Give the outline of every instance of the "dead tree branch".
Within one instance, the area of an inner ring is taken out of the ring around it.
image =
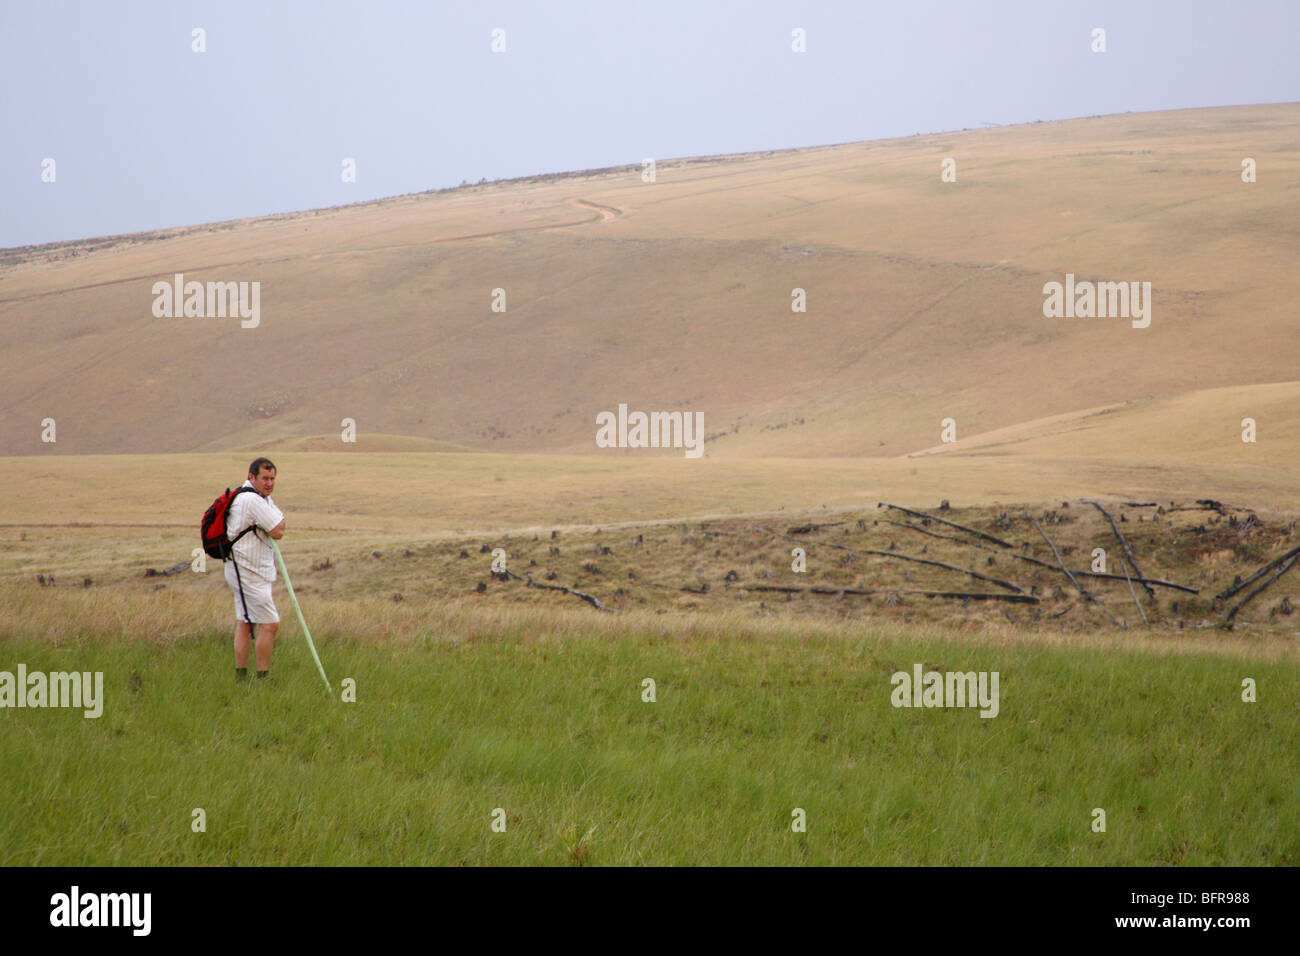
[[[1225,623],[1230,623],[1239,611],[1255,597],[1293,567],[1300,555],[1293,555],[1284,561],[1270,577],[1258,587],[1253,590],[1234,607],[1229,612],[1224,619]]]
[[[1107,609],[1088,592],[1082,586],[1065,565],[1056,547],[1036,519],[1030,517],[1035,526],[1049,546],[1056,557],[1061,570],[1069,579],[1080,593],[1099,607],[1117,627],[1122,626]]]
[[[1018,593],[1026,593],[1024,588],[1016,584],[938,561],[908,556],[897,552],[882,551],[873,549],[863,549],[861,553],[893,558],[939,567],[947,570],[959,572],[981,580],[1001,586]]]
[[[1245,588],[1271,570],[1290,558],[1300,554],[1300,545],[1278,557],[1271,560],[1247,578],[1216,595],[1215,600],[1226,600]]]
[[[941,535],[905,522],[899,522],[883,519],[891,524],[922,533],[929,536],[957,542],[989,553],[1001,555],[1055,571],[1057,567],[1049,563],[1033,557],[1014,553],[1008,554],[955,536]],[[1072,572],[1078,576],[1115,580],[1136,580],[1141,583],[1172,589],[1191,594],[1199,594],[1199,589],[1158,579],[1144,578],[1132,579],[1125,570],[1125,575],[1076,569]]]
[[[1013,545],[1003,540],[975,529],[964,526],[952,521],[885,502],[879,502],[877,507],[884,507],[896,510],[919,517],[938,522],[958,529],[992,542],[1004,548],[1011,549]]]
[[[814,542],[818,545],[835,548],[846,551],[853,555],[862,554],[870,554],[930,565],[965,574],[975,578],[999,585],[1018,593],[1025,593],[1025,589],[1021,586],[970,570],[933,560],[908,556],[897,552],[882,551],[873,549],[865,549],[855,550],[847,547],[826,542]],[[778,537],[789,538],[789,535],[782,535],[760,527],[759,530]]]
[[[1126,580],[1132,597],[1145,625],[1149,628],[1150,625],[1134,589],[1133,590],[1132,580],[1129,578],[1127,566],[1124,562],[1121,562],[1121,567],[1124,571]]]
[[[598,610],[613,613],[614,609],[607,606],[594,596],[574,589],[563,586],[535,582],[530,575],[521,576],[514,572],[507,569],[503,573],[509,577],[525,582],[528,587],[561,591],[575,596],[589,603]]]
[[[956,592],[903,589],[864,589],[825,587],[808,587],[765,585],[741,586],[740,590],[787,593],[810,593],[822,595],[839,595],[843,594],[870,595],[891,591],[895,593],[929,597],[977,600],[1002,601],[1014,603],[1033,604],[1041,603],[1037,597],[1026,594],[1006,594],[982,592]]]
[[[1090,504],[1099,510],[1109,523],[1115,535],[1121,546],[1124,555],[1137,577],[1143,581],[1143,586],[1148,595],[1149,600],[1155,600],[1154,590],[1144,582],[1145,576],[1137,565],[1131,548],[1110,513],[1095,499],[1079,499],[1084,503]]]

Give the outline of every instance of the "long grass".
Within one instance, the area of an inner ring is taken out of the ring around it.
[[[338,620],[312,624],[334,687],[355,680],[356,703],[328,698],[293,624],[285,623],[270,682],[235,683],[228,634],[200,628],[162,639],[132,632],[8,633],[0,642],[0,669],[103,671],[106,701],[99,720],[71,710],[0,709],[0,865],[275,864],[1056,864],[1293,865],[1300,861],[1300,800],[1288,767],[1300,726],[1300,667],[1278,654],[1177,652],[1176,643],[984,634],[967,640],[884,624],[861,629],[740,619],[448,609],[393,637],[339,631],[354,612],[341,607]],[[1000,672],[1000,714],[985,720],[973,709],[894,709],[889,676],[916,663],[927,669]],[[1246,676],[1257,682],[1257,703],[1240,699]],[[1106,811],[1106,832],[1094,832],[1095,807]],[[806,833],[792,829],[796,807],[806,813]],[[643,701],[646,678],[655,681],[655,702]],[[195,809],[202,809],[207,830],[195,833]]]

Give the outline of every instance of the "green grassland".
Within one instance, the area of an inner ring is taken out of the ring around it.
[[[356,680],[355,704],[327,696],[294,622],[283,625],[270,682],[234,682],[229,635],[192,616],[182,630],[160,640],[129,616],[117,627],[66,629],[54,639],[17,619],[0,634],[0,669],[104,671],[105,705],[99,720],[68,710],[0,709],[0,862],[6,865],[445,864],[835,864],[1294,865],[1300,861],[1300,797],[1289,769],[1300,728],[1300,665],[1249,643],[1195,651],[1166,637],[992,634],[952,641],[941,631],[891,623],[774,622],[736,615],[604,614],[583,610],[441,608],[414,615],[386,641],[366,636],[365,616],[395,612],[355,601],[310,622],[337,694],[344,677]],[[889,675],[917,663],[928,669],[1000,672],[1000,713],[984,720],[975,709],[895,709]],[[1241,701],[1246,676],[1258,682],[1258,703]],[[1094,807],[1106,811],[1106,832],[1092,831]],[[806,833],[791,829],[795,807],[806,811]],[[193,809],[206,813],[206,832],[192,831]],[[642,701],[645,678],[656,681],[656,701]],[[495,809],[504,810],[505,833],[491,829]]]

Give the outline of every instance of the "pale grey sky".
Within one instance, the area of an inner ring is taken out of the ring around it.
[[[682,156],[794,147],[1109,113],[1298,100],[1300,4],[1282,0],[1241,4],[1208,0],[902,2],[898,3],[753,0],[486,2],[59,2],[6,0],[0,8],[0,247],[121,233],[341,204],[475,181]],[[1107,53],[1090,52],[1092,28],[1106,29]],[[343,158],[356,159],[356,183],[340,181]],[[194,27],[206,30],[206,53],[191,51]],[[806,53],[791,50],[794,28],[806,30]],[[493,28],[505,30],[505,53],[491,52]],[[41,182],[44,159],[55,159],[55,183]]]

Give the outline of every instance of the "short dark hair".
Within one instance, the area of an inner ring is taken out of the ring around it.
[[[270,470],[277,471],[276,467],[270,459],[263,457],[258,457],[250,463],[248,474],[251,476],[258,476],[262,468],[269,468]]]

